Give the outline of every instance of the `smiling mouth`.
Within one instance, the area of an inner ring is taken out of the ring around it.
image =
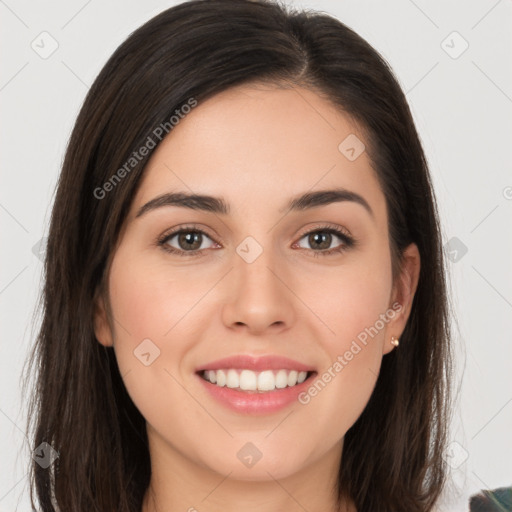
[[[248,392],[265,393],[288,388],[292,388],[301,384],[315,375],[315,371],[300,371],[283,369],[275,370],[266,370],[259,372],[246,369],[230,369],[208,370],[202,370],[196,373],[206,381],[218,387],[226,387],[238,391]]]

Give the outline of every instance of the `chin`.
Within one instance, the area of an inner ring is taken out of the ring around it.
[[[210,469],[219,474],[228,475],[230,479],[244,481],[266,481],[274,479],[284,479],[299,471],[308,464],[307,455],[302,456],[291,448],[282,444],[278,447],[268,444],[264,447],[257,448],[257,441],[253,443],[245,441],[236,442],[236,449],[223,451],[223,461],[219,465],[219,456],[212,453],[213,464],[207,464]],[[297,448],[298,444],[293,442],[293,447]]]

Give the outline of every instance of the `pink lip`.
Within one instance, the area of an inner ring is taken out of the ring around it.
[[[243,391],[226,387],[220,387],[204,379],[200,374],[205,370],[234,369],[248,369],[254,371],[277,370],[281,369],[311,372],[317,374],[314,368],[282,356],[265,356],[257,357],[245,355],[238,355],[214,361],[198,368],[196,373],[201,383],[210,394],[214,398],[221,404],[238,413],[256,415],[269,414],[280,410],[297,401],[300,393],[310,386],[312,378],[308,377],[303,383],[293,386],[266,392],[250,391]]]
[[[311,385],[311,377],[308,377],[303,383],[293,386],[266,392],[250,391],[241,391],[236,389],[225,387],[220,387],[206,380],[197,374],[198,379],[211,395],[214,398],[223,405],[238,413],[256,415],[262,415],[276,412],[298,401],[298,395]]]
[[[294,360],[281,356],[277,356],[271,355],[258,357],[240,354],[214,361],[198,368],[197,371],[207,370],[234,369],[248,369],[254,371],[276,370],[280,369],[302,371],[316,371],[313,367],[305,365]]]

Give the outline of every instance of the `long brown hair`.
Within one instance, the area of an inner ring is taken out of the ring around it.
[[[151,474],[145,421],[127,394],[112,348],[101,345],[95,338],[93,327],[94,301],[103,284],[120,231],[153,147],[104,194],[98,192],[163,123],[192,98],[200,102],[232,86],[250,82],[287,83],[311,88],[354,119],[366,133],[367,150],[387,201],[390,244],[394,277],[398,276],[403,248],[414,241],[421,255],[421,273],[410,316],[398,348],[385,356],[374,391],[363,413],[346,434],[338,482],[338,497],[351,496],[360,512],[425,512],[431,510],[444,485],[446,468],[443,458],[450,401],[448,377],[451,369],[449,314],[439,219],[426,159],[404,94],[385,60],[362,38],[338,20],[326,14],[293,10],[275,2],[260,0],[192,0],[167,9],[130,35],[109,59],[87,94],[68,144],[53,207],[46,253],[41,327],[27,366],[36,376],[29,407],[28,429],[33,450],[45,441],[60,455],[47,469],[34,461],[31,466],[31,501],[37,498],[43,512],[59,510],[67,512],[99,511],[140,512]]]

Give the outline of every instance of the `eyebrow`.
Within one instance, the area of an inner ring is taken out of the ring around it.
[[[223,198],[206,195],[193,194],[181,192],[166,193],[156,197],[145,204],[138,210],[136,217],[139,217],[150,211],[166,206],[175,206],[202,211],[225,215],[229,215],[230,211],[229,205]],[[281,213],[287,210],[294,211],[302,211],[313,208],[327,205],[338,202],[353,202],[364,207],[370,216],[374,217],[374,213],[369,204],[361,195],[343,188],[337,188],[335,189],[323,190],[312,192],[308,192],[293,198],[288,202],[287,206],[279,210]]]

